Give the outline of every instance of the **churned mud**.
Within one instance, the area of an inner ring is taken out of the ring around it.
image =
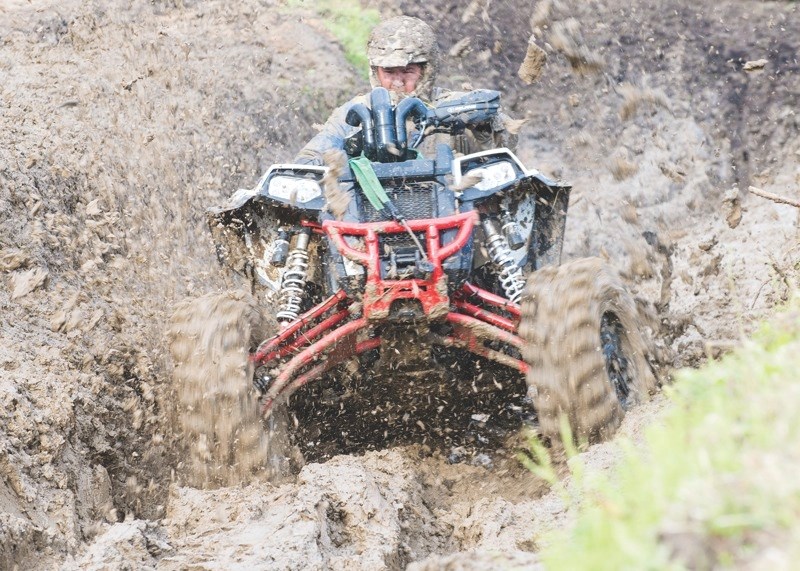
[[[0,436],[0,569],[455,569],[534,568],[541,533],[569,522],[563,504],[514,460],[511,445],[501,453],[437,449],[421,442],[311,462],[285,483],[258,481],[208,489],[188,485],[187,447],[176,422],[168,336],[169,319],[181,302],[241,286],[219,270],[203,212],[241,187],[250,187],[272,162],[287,162],[333,107],[367,86],[309,8],[271,0],[121,2],[11,2],[0,6]],[[798,209],[748,192],[751,187],[796,200],[800,177],[798,42],[790,31],[800,29],[798,5],[791,2],[677,2],[668,7],[614,0],[589,4],[564,0],[523,3],[474,1],[455,11],[450,2],[372,1],[384,14],[407,13],[427,18],[441,30],[444,86],[500,88],[507,114],[522,121],[518,154],[528,166],[573,184],[563,260],[600,255],[619,269],[642,307],[654,318],[660,360],[668,366],[693,366],[736,345],[786,295],[798,276]],[[625,415],[620,431],[635,438],[665,404],[659,397]],[[585,452],[587,464],[603,468],[615,462],[609,445],[599,444]],[[518,75],[531,43],[545,51],[529,57],[528,86]]]

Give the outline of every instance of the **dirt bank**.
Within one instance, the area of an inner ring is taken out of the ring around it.
[[[352,89],[352,77],[338,49],[312,27],[261,1],[241,4],[232,13],[223,2],[187,7],[162,2],[135,5],[70,2],[7,5],[0,14],[0,60],[3,72],[0,160],[0,254],[2,261],[2,415],[0,446],[5,484],[1,494],[0,568],[73,551],[95,532],[95,521],[117,521],[129,513],[148,518],[163,517],[171,471],[177,461],[169,417],[171,403],[164,368],[164,323],[175,302],[197,292],[224,287],[202,220],[205,206],[219,201],[234,187],[247,185],[277,157],[288,159],[298,140],[312,135],[311,122]],[[305,89],[295,90],[298,74],[310,81]],[[339,70],[334,88],[330,70]]]
[[[375,452],[307,466],[296,483],[203,491],[171,485],[181,451],[170,422],[173,403],[164,358],[165,320],[178,300],[226,287],[204,227],[203,210],[240,186],[251,186],[269,163],[288,160],[333,106],[365,86],[311,13],[268,0],[140,3],[112,2],[6,2],[0,9],[0,67],[4,75],[0,121],[0,401],[0,567],[128,568],[366,568],[479,568],[497,549],[521,567],[533,561],[538,532],[565,519],[556,501],[518,468],[499,461],[490,466],[448,463],[418,446]],[[604,253],[624,271],[639,295],[661,310],[663,344],[676,364],[692,364],[731,345],[783,296],[798,271],[798,211],[747,193],[749,185],[796,198],[800,177],[798,42],[789,31],[800,29],[796,2],[678,3],[667,9],[623,2],[433,2],[372,3],[386,13],[404,11],[437,21],[444,51],[461,42],[445,59],[443,85],[502,88],[509,112],[526,120],[518,153],[527,164],[574,184],[564,258]],[[541,81],[527,87],[515,76],[532,32],[549,57]],[[635,412],[625,422],[633,435],[658,406]],[[600,446],[590,451],[601,465],[612,461]],[[764,59],[767,63],[748,72],[744,64]],[[453,553],[472,550],[482,554],[461,559]]]

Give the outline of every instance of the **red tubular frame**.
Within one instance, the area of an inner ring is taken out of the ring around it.
[[[479,344],[472,344],[470,340],[461,338],[456,336],[432,336],[432,343],[448,347],[455,347],[469,351],[480,356],[517,370],[523,375],[527,374],[529,367],[525,362],[514,358],[495,350],[491,349]]]
[[[445,260],[463,248],[471,237],[474,226],[478,219],[478,214],[472,211],[438,219],[411,220],[406,223],[413,232],[426,232],[427,260],[433,264],[433,270],[428,278],[418,279],[385,280],[381,278],[379,234],[391,234],[406,233],[406,227],[396,222],[354,223],[326,220],[322,226],[343,256],[366,267],[367,273],[366,285],[363,298],[364,317],[370,320],[378,320],[387,318],[393,302],[400,299],[413,299],[419,301],[426,316],[443,314],[448,310],[450,301],[446,291],[446,277],[442,265]],[[440,232],[454,228],[458,229],[455,239],[445,245],[441,245]],[[359,250],[346,242],[347,235],[364,238],[365,250]]]
[[[351,314],[346,309],[330,316],[308,330],[297,335],[294,340],[283,346],[279,349],[267,353],[260,357],[254,355],[254,359],[261,363],[265,363],[277,358],[285,357],[287,355],[298,350],[303,345],[312,341],[324,332],[330,329],[344,320]]]
[[[292,376],[302,367],[314,361],[325,351],[330,348],[347,343],[359,331],[367,327],[367,319],[361,318],[350,322],[341,327],[334,332],[311,344],[284,365],[280,373],[270,387],[266,395],[267,400],[274,400],[291,380]],[[356,347],[353,342],[353,352]]]
[[[374,333],[374,327],[386,322],[393,302],[399,299],[413,299],[420,302],[424,314],[430,322],[447,323],[452,327],[452,335],[428,334],[427,341],[433,344],[462,349],[527,374],[527,364],[513,356],[485,346],[488,341],[500,342],[516,349],[521,349],[524,341],[516,335],[521,307],[502,297],[467,283],[450,298],[442,262],[463,248],[471,237],[478,215],[474,211],[437,219],[408,221],[408,225],[414,233],[424,232],[428,261],[434,266],[429,276],[423,279],[382,279],[380,268],[380,235],[406,233],[406,227],[395,222],[383,222],[363,224],[327,220],[321,225],[342,255],[366,268],[366,281],[360,314],[355,311],[356,306],[342,289],[288,325],[274,337],[264,342],[251,357],[256,364],[275,369],[277,374],[264,397],[263,412],[268,415],[275,400],[287,397],[304,385],[321,377],[336,366],[368,351],[380,348],[381,338]],[[455,239],[445,245],[441,245],[441,232],[457,228]],[[346,237],[356,237],[364,240],[356,247],[347,242]]]
[[[329,359],[320,363],[294,379],[285,390],[290,394],[309,382],[318,378],[334,367],[342,362],[333,359]],[[364,352],[378,348],[382,342],[381,338],[377,337],[356,344],[355,352],[355,356],[360,355]],[[264,409],[268,409],[266,402]]]
[[[304,326],[308,324],[332,308],[348,299],[347,295],[344,291],[340,290],[333,295],[305,313],[287,326],[278,334],[262,343],[257,350],[251,357],[252,360],[258,363],[264,364],[275,357],[273,353],[277,347],[290,338]]]
[[[481,339],[499,341],[521,349],[524,343],[521,338],[514,334],[500,329],[488,323],[469,316],[455,313],[448,313],[446,318],[448,322],[452,324],[459,337],[466,339],[473,339],[477,340]]]
[[[462,311],[466,314],[485,322],[496,326],[513,333],[517,331],[517,325],[511,320],[483,309],[473,304],[464,301],[456,300],[454,304],[456,308]]]
[[[484,303],[501,309],[509,313],[519,322],[521,315],[521,307],[507,299],[477,287],[467,282],[463,284],[462,288],[456,295],[456,301],[474,298]]]

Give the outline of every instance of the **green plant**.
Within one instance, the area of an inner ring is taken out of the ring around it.
[[[796,299],[737,351],[700,369],[680,372],[674,385],[665,390],[673,405],[646,432],[645,445],[640,448],[623,439],[615,444],[622,448],[622,461],[610,474],[581,474],[569,486],[578,490],[562,496],[577,513],[576,525],[549,538],[541,555],[547,569],[664,569],[705,568],[720,564],[746,566],[769,546],[790,561],[800,550],[800,481],[796,476],[800,471],[800,384],[796,381],[800,365],[800,301]],[[539,448],[532,451],[542,477],[555,474]]]
[[[368,36],[371,30],[380,20],[380,13],[376,10],[363,7],[358,0],[318,0],[314,2],[306,2],[302,0],[288,0],[287,6],[294,7],[304,6],[312,9],[321,17],[325,26],[343,47],[345,57],[350,64],[354,66],[362,77],[366,78],[368,74],[368,62],[366,54],[366,47]]]

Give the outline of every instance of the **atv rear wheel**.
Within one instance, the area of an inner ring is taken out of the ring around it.
[[[628,407],[647,399],[657,383],[648,362],[649,348],[635,302],[614,271],[599,258],[587,258],[556,267],[543,268],[530,276],[522,302],[520,334],[525,341],[523,356],[529,367],[527,380],[538,419],[540,434],[554,443],[560,442],[560,416],[565,415],[576,441],[598,442],[607,439],[615,433]]]
[[[260,476],[274,477],[275,463],[270,456],[284,457],[285,434],[276,434],[286,426],[266,430],[261,418],[257,389],[253,386],[253,368],[248,358],[250,349],[265,338],[270,328],[252,297],[244,292],[229,292],[222,294],[211,294],[180,304],[174,313],[169,330],[170,350],[174,366],[173,379],[177,400],[178,422],[189,449],[186,478],[190,484],[199,487],[236,484]]]

